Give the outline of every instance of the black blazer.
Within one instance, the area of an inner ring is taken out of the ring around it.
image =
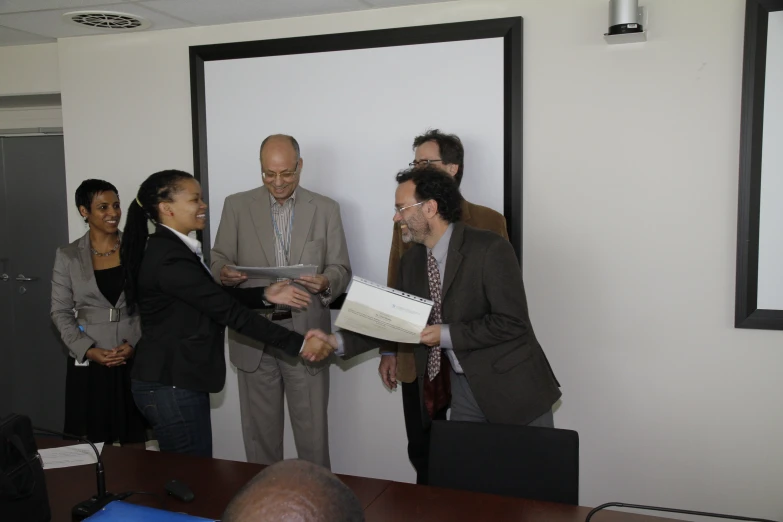
[[[138,312],[141,318],[142,335],[137,347],[132,375],[134,379],[176,386],[190,390],[214,393],[222,390],[225,382],[226,368],[224,352],[224,333],[227,326],[247,336],[276,347],[293,356],[298,355],[304,340],[302,335],[275,324],[246,307],[263,308],[263,288],[236,289],[224,287],[215,282],[200,260],[179,237],[163,226],[158,226],[155,233],[149,238],[138,276]]]
[[[454,352],[464,371],[477,402],[488,420],[493,423],[525,425],[547,412],[561,395],[558,383],[531,326],[520,267],[510,243],[495,233],[455,223],[448,250],[442,292],[442,322],[449,325]],[[427,269],[427,251],[424,245],[416,244],[401,259],[396,287],[401,291],[430,299]],[[346,359],[378,346],[379,341],[351,332],[343,331]],[[417,344],[414,349],[419,387],[423,385],[427,363],[428,347]],[[429,420],[422,406],[422,413],[425,426]]]

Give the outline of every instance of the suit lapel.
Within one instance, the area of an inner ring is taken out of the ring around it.
[[[94,270],[92,261],[91,244],[88,231],[82,238],[79,243],[79,260],[81,268],[83,280],[90,290],[86,294],[101,302],[104,306],[108,308],[112,306],[97,286],[97,282],[95,278]]]
[[[463,244],[464,224],[455,222],[448,248],[448,252],[444,274],[444,278],[442,290],[442,298],[444,301],[450,287],[454,280],[463,258],[463,256],[459,250]]]
[[[267,261],[267,266],[276,266],[276,255],[275,250],[276,246],[274,232],[271,219],[270,195],[266,187],[260,187],[254,195],[254,203],[250,209],[251,218],[253,222],[259,241]]]
[[[310,230],[316,207],[312,202],[312,194],[308,191],[298,186],[295,203],[293,220],[293,228],[291,238],[291,248],[289,258],[289,265],[297,264],[300,262],[304,247]]]

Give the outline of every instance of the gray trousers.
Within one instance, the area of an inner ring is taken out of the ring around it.
[[[298,357],[291,357],[274,348],[266,348],[257,369],[252,372],[238,371],[238,382],[242,430],[248,462],[270,465],[283,460],[284,416],[284,396],[286,396],[298,457],[330,469],[327,414],[329,390],[329,372],[328,362],[318,363],[314,366]],[[282,326],[292,329],[292,321],[275,321]]]
[[[449,420],[459,421],[478,422],[484,423],[488,422],[477,402],[470,388],[467,378],[462,374],[458,374],[451,368],[450,380],[451,384],[451,408]],[[553,414],[550,408],[546,413],[530,422],[527,426],[548,427],[554,429]]]

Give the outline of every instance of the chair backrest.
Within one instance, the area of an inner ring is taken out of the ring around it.
[[[429,460],[429,484],[435,486],[578,505],[579,459],[579,439],[576,431],[550,428],[453,421],[434,421],[432,425]]]

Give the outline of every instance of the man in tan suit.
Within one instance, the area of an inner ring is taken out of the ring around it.
[[[396,388],[398,379],[402,384],[403,407],[408,439],[408,450],[409,458],[417,473],[417,484],[428,484],[429,429],[424,426],[421,418],[420,407],[421,401],[412,346],[400,344],[396,355],[383,349],[379,370],[384,383],[391,388]],[[416,137],[413,143],[415,158],[409,166],[417,168],[432,166],[454,177],[458,187],[462,180],[464,168],[464,151],[461,141],[456,135],[441,133],[437,128]],[[508,240],[506,221],[503,215],[489,208],[463,200],[461,222],[469,226],[494,232]],[[398,271],[401,257],[416,243],[404,240],[402,227],[395,224],[389,260],[387,280],[390,287],[396,288]],[[445,410],[436,414],[436,418],[445,418]]]
[[[230,269],[227,265],[264,267],[309,264],[318,265],[317,274],[292,281],[281,281],[274,284],[285,287],[286,306],[278,306],[268,319],[303,334],[314,327],[329,332],[331,325],[329,303],[344,292],[351,278],[350,262],[338,204],[330,199],[299,186],[303,164],[298,143],[292,136],[272,135],[261,143],[260,158],[264,186],[226,198],[211,260],[212,274],[225,285],[261,285],[270,282],[261,280],[248,281],[244,274]],[[329,362],[309,363],[230,331],[229,336],[230,361],[237,367],[241,418],[248,461],[268,465],[283,460],[284,394],[287,398],[298,457],[329,468],[328,426]]]

